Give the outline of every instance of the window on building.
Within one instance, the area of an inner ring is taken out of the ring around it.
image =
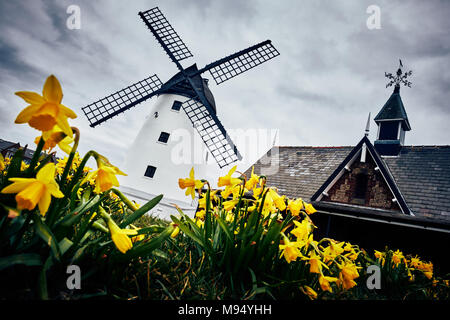
[[[361,173],[360,173],[356,175],[356,181],[354,193],[354,198],[359,199],[365,199],[366,195],[368,182],[368,178],[367,174]]]
[[[381,124],[379,136],[379,140],[397,140],[398,134],[399,122],[395,121],[387,121],[385,122],[381,122]]]
[[[170,134],[166,132],[161,132],[159,137],[158,140],[158,141],[163,143],[167,143],[169,138]]]
[[[147,177],[152,178],[154,177],[156,171],[156,167],[152,166],[147,166],[147,168],[144,175]]]
[[[171,109],[177,111],[179,111],[181,109],[182,103],[182,102],[175,100],[173,104]]]

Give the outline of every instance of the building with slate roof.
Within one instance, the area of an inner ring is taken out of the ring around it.
[[[383,249],[384,245],[402,249],[408,252],[420,254],[438,261],[446,268],[450,267],[439,251],[438,243],[450,243],[450,146],[408,146],[404,144],[406,132],[412,130],[400,94],[400,81],[397,81],[392,94],[374,119],[378,127],[376,140],[372,143],[368,138],[368,126],[364,137],[354,146],[322,147],[298,146],[286,146],[274,147],[253,165],[255,174],[267,176],[267,185],[277,188],[280,194],[284,194],[289,198],[300,198],[312,203],[319,212],[311,218],[320,227],[318,233],[322,236],[327,236],[359,243],[365,248],[374,248]],[[252,167],[246,170],[245,175],[250,176]]]
[[[21,149],[20,143],[11,142],[6,140],[0,139],[0,152],[6,159],[6,157],[11,158],[20,147]],[[35,150],[31,150],[26,147],[25,145],[24,150],[24,154],[23,161],[28,164],[31,160]]]

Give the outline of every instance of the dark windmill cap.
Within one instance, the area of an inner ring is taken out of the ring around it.
[[[165,83],[164,83],[159,91],[162,93],[176,94],[184,96],[188,98],[197,99],[196,93],[186,79],[181,81],[179,80],[185,78],[181,71],[180,71]],[[214,97],[208,86],[208,80],[201,77],[202,75],[198,74],[190,77],[195,87],[204,94],[207,100],[212,108],[215,113],[216,111],[216,106]],[[188,76],[194,74],[199,70],[195,64],[183,70]]]
[[[375,122],[387,121],[392,120],[402,120],[402,124],[405,131],[409,131],[411,129],[405,108],[404,107],[400,94],[400,86],[397,84],[395,87],[393,92],[390,97],[377,115],[374,119]]]

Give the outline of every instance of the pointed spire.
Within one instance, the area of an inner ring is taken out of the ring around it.
[[[369,113],[366,125],[365,132],[365,136],[367,137],[369,136],[370,128],[370,122],[371,112],[369,112]]]

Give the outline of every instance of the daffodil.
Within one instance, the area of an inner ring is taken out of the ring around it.
[[[335,243],[334,241],[330,241],[330,242],[329,246],[326,247],[323,252],[324,256],[324,262],[326,262],[330,260],[332,260],[339,255],[344,252],[344,249],[342,248],[345,243],[346,242],[341,242]]]
[[[235,167],[231,168],[227,175],[222,177],[219,177],[218,182],[218,187],[229,186],[234,186],[241,183],[243,181],[240,179],[231,177],[231,176],[236,170],[237,166],[233,166]]]
[[[359,276],[356,265],[352,263],[347,263],[343,265],[340,265],[341,270],[339,274],[339,280],[337,281],[340,286],[345,290],[347,290],[357,285],[357,283],[353,280],[355,279],[359,277]]]
[[[94,193],[101,193],[112,188],[114,186],[119,186],[119,183],[117,179],[116,175],[122,175],[126,176],[126,174],[121,171],[116,167],[109,163],[109,162],[106,158],[102,156],[98,156],[97,161],[98,169],[92,172],[88,173],[86,177],[83,179],[82,184],[95,178],[95,184]]]
[[[204,192],[198,202],[198,204],[199,208],[203,209],[207,209],[206,208],[207,193],[205,191],[205,194]],[[215,197],[216,193],[220,190],[213,190],[215,191],[210,191],[210,196],[209,198],[211,203],[216,196]]]
[[[180,232],[180,228],[176,225],[174,225],[174,229],[170,236],[171,238],[175,238],[179,233]]]
[[[298,216],[300,212],[300,211],[303,207],[303,202],[301,198],[294,200],[288,200],[288,208],[290,211],[292,216]]]
[[[239,201],[240,200],[231,200],[223,202],[223,207],[225,211],[229,211],[233,210],[236,205]]]
[[[112,218],[108,218],[110,219],[107,219],[108,228],[109,228],[111,234],[111,238],[117,248],[120,252],[125,253],[132,248],[132,241],[129,236],[130,235],[135,235],[139,232],[137,230],[127,229],[122,229],[118,226],[117,225]]]
[[[423,272],[425,276],[429,279],[431,279],[433,275],[433,265],[430,261],[429,263],[421,262],[418,268],[419,270]]]
[[[42,134],[42,138],[44,139],[45,143],[42,150],[52,150],[57,144],[61,149],[61,150],[68,154],[70,154],[72,147],[69,145],[74,142],[73,137],[67,136],[59,126],[55,125],[52,129],[48,131],[44,131]],[[41,136],[35,138],[35,143],[38,144]]]
[[[304,285],[306,286],[301,287],[302,292],[305,294],[312,300],[316,299],[318,295],[317,295],[316,291],[314,291],[311,287]]]
[[[14,183],[4,188],[1,192],[4,193],[17,193],[16,198],[17,206],[21,211],[22,209],[33,210],[38,205],[41,215],[45,215],[49,207],[51,200],[51,196],[58,198],[65,197],[59,189],[59,187],[54,179],[55,173],[55,166],[53,163],[49,163],[39,170],[35,178],[10,178],[9,180]]]
[[[305,210],[308,215],[310,215],[318,211],[311,205],[313,204],[305,204]]]
[[[206,212],[205,210],[200,210],[196,212],[195,217],[200,219],[204,219]]]
[[[280,196],[276,191],[271,188],[270,187],[267,195],[266,198],[267,200],[267,197],[270,197],[275,205],[280,211],[284,211],[286,209],[286,205],[284,200],[284,196]]]
[[[132,243],[137,243],[135,242],[142,241],[144,238],[145,240],[145,234],[139,234],[131,238]],[[139,228],[135,226],[132,224],[130,224],[131,227],[138,232],[142,228]]]
[[[180,189],[186,189],[185,195],[191,195],[192,199],[196,198],[195,197],[195,189],[199,189],[203,187],[204,183],[203,182],[199,180],[195,180],[194,173],[194,168],[192,167],[190,171],[189,178],[184,179],[180,178],[178,181]]]
[[[298,244],[297,242],[291,242],[283,233],[284,244],[279,245],[279,249],[281,250],[280,259],[283,255],[286,260],[289,264],[291,261],[295,261],[298,257],[302,257],[302,255],[299,249]]]
[[[306,240],[311,232],[313,227],[309,222],[308,220],[304,219],[301,223],[297,221],[294,220],[294,224],[296,225],[296,228],[291,231],[292,234],[297,237],[297,241],[302,241]]]
[[[245,188],[249,190],[253,189],[258,183],[260,178],[258,175],[254,174],[254,165],[252,168],[251,176],[249,180],[245,183]]]
[[[328,268],[325,263],[322,262],[320,258],[321,257],[316,254],[315,250],[312,250],[309,255],[308,257],[303,257],[302,260],[308,260],[308,262],[310,266],[309,272],[312,273],[322,274],[322,266],[323,266],[328,269]]]
[[[5,163],[3,155],[0,153],[0,171],[3,171],[5,168]]]
[[[398,250],[397,250],[393,253],[392,258],[392,260],[395,266],[398,266],[402,261],[406,262],[406,259],[404,257],[402,252]]]
[[[319,278],[319,282],[320,286],[323,291],[328,291],[332,294],[332,290],[330,282],[334,282],[338,281],[338,278],[326,276],[320,275]]]
[[[50,130],[57,124],[67,136],[72,137],[73,133],[69,124],[68,123],[68,118],[76,118],[77,116],[72,110],[61,104],[63,93],[59,82],[55,76],[52,75],[47,78],[43,88],[42,95],[34,92],[24,91],[16,92],[15,94],[25,100],[30,105],[20,112],[15,121],[15,123],[28,123],[31,127],[44,132]]]

